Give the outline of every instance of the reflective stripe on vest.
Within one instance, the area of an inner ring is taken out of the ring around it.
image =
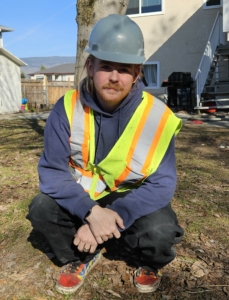
[[[146,92],[143,92],[143,100],[134,113],[124,131],[105,159],[100,162],[96,167],[94,164],[95,146],[94,135],[94,119],[93,110],[87,107],[83,107],[80,101],[76,101],[77,94],[73,91],[69,91],[65,96],[64,100],[66,112],[68,117],[71,128],[71,137],[70,141],[71,147],[71,153],[70,166],[73,167],[72,171],[73,175],[89,194],[91,198],[95,200],[99,199],[112,191],[123,191],[132,188],[141,183],[148,176],[156,171],[160,163],[163,158],[173,136],[177,134],[181,127],[181,122],[164,103]],[[75,103],[74,113],[68,109],[74,109],[69,103]]]

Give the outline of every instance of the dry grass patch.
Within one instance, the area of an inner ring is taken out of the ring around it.
[[[227,148],[218,148],[222,144],[229,145],[228,129],[210,127],[202,125],[185,125],[178,136],[176,144],[177,156],[178,186],[173,201],[173,205],[186,232],[183,243],[176,247],[178,255],[176,259],[162,270],[164,275],[160,289],[153,295],[140,295],[133,286],[132,276],[133,270],[114,256],[113,261],[104,257],[91,273],[77,295],[64,296],[57,293],[54,288],[55,279],[60,269],[54,258],[51,260],[47,257],[49,250],[47,243],[42,236],[32,230],[30,223],[25,219],[31,199],[39,192],[38,183],[37,164],[43,149],[43,134],[45,122],[41,120],[22,120],[6,120],[0,121],[0,178],[1,182],[0,193],[0,249],[1,253],[0,264],[0,299],[20,300],[27,299],[41,300],[62,299],[100,300],[105,299],[169,299],[229,299],[229,266],[228,262],[229,252],[229,223],[228,219],[229,205],[228,199],[229,189],[229,152]]]

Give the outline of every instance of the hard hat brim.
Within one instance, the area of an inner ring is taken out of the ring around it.
[[[88,47],[84,50],[88,53],[101,60],[114,62],[128,64],[141,64],[145,61],[144,57],[136,55],[121,53],[114,52],[98,51],[93,51]]]

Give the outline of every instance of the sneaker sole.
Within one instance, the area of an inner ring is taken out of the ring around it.
[[[58,282],[56,283],[55,288],[59,293],[64,294],[71,294],[75,292],[81,287],[84,282],[85,278],[83,278],[80,284],[74,287],[64,287],[58,284]],[[100,260],[102,256],[102,254],[100,253],[96,255],[98,256],[97,257],[96,261],[90,269],[85,273],[85,277],[89,274],[92,269],[97,265]]]

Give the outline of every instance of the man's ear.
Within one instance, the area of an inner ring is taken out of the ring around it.
[[[137,80],[141,72],[141,65],[135,65],[134,68],[134,75],[133,82],[134,84]]]
[[[91,59],[89,57],[87,60],[86,66],[88,75],[91,77],[93,77],[94,73],[93,64]]]

